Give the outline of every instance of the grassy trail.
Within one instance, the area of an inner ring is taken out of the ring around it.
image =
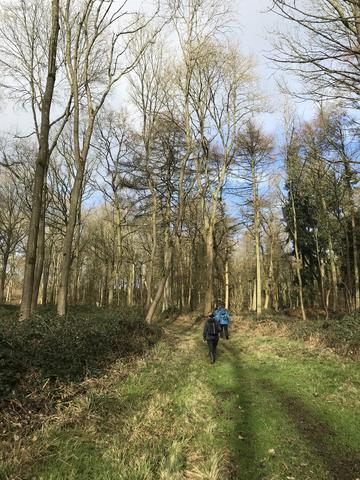
[[[10,465],[0,478],[8,479],[22,478],[48,480],[178,480],[183,479],[216,480],[355,480],[360,477],[359,368],[354,362],[346,362],[330,352],[319,353],[302,343],[269,336],[257,336],[241,331],[232,335],[229,341],[220,341],[216,365],[209,364],[205,345],[201,341],[202,324],[190,324],[188,319],[179,319],[167,326],[167,336],[145,358],[131,365],[115,364],[105,378],[89,387],[84,394],[73,400],[59,416],[46,423],[36,435],[18,447],[18,458],[28,458],[18,476],[12,475]]]

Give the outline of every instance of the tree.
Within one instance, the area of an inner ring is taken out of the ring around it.
[[[99,161],[98,173],[101,179],[98,186],[99,190],[103,193],[108,212],[107,216],[112,228],[112,242],[107,253],[110,264],[109,271],[108,304],[113,304],[115,285],[118,289],[121,268],[124,261],[124,250],[125,228],[128,221],[128,217],[132,211],[135,203],[137,202],[136,189],[143,187],[138,180],[139,168],[136,164],[138,159],[136,155],[135,136],[129,125],[128,119],[128,113],[124,111],[119,113],[108,111],[99,117],[96,126],[93,144],[96,150]],[[135,198],[131,198],[129,187],[135,194]]]
[[[283,152],[285,167],[287,172],[286,185],[288,192],[288,204],[287,227],[293,241],[295,257],[295,268],[298,285],[298,297],[303,320],[306,320],[306,315],[304,302],[303,278],[301,273],[302,267],[302,259],[300,255],[299,244],[299,210],[301,215],[307,212],[305,208],[299,208],[298,198],[301,198],[301,185],[300,181],[303,173],[303,165],[300,158],[299,152],[300,148],[299,141],[294,125],[289,124],[287,130],[287,134]],[[308,224],[306,228],[312,228]]]
[[[160,158],[154,158],[153,152],[156,136],[160,134],[159,126],[161,116],[165,114],[164,110],[170,82],[164,51],[163,39],[158,39],[157,45],[151,45],[140,59],[130,75],[131,97],[133,102],[141,116],[141,130],[140,137],[143,151],[142,156],[142,168],[147,179],[147,184],[151,197],[151,252],[150,259],[147,269],[147,296],[146,305],[149,310],[153,299],[155,264],[158,245],[158,233],[157,229],[159,209],[159,198],[156,178],[160,170],[157,166]],[[136,57],[144,42],[151,32],[141,31],[132,48],[132,55]]]
[[[336,189],[334,193],[336,205],[334,214],[340,221],[340,229],[345,232],[347,273],[348,277],[352,277],[354,281],[349,281],[347,287],[348,291],[353,291],[353,300],[354,308],[360,308],[360,285],[358,243],[358,229],[357,210],[354,199],[355,193],[355,188],[358,181],[358,173],[356,169],[358,151],[357,140],[357,129],[354,127],[353,122],[349,116],[340,111],[331,111],[327,113],[323,109],[318,118],[325,140],[324,140],[330,153],[331,164],[337,180],[334,186]],[[339,201],[344,212],[345,221],[338,215],[339,209]],[[352,250],[352,258],[350,261],[350,247]],[[342,197],[339,199],[339,193]]]
[[[59,315],[64,315],[66,311],[74,232],[78,211],[87,159],[89,154],[96,118],[101,110],[109,94],[115,85],[121,78],[132,70],[148,45],[147,42],[140,51],[137,58],[133,59],[128,63],[124,59],[133,35],[147,25],[149,21],[133,17],[125,11],[125,3],[117,6],[114,0],[98,2],[94,0],[88,0],[75,8],[71,1],[67,0],[62,13],[62,22],[64,30],[64,60],[74,105],[74,110],[72,118],[72,140],[74,148],[74,162],[76,166],[76,174],[71,196],[68,222],[64,240],[57,305],[57,311]],[[113,30],[119,21],[123,22],[126,17],[129,22],[116,32]]]
[[[271,160],[271,155],[273,147],[273,142],[271,138],[262,133],[260,129],[250,120],[246,126],[245,130],[238,135],[237,140],[236,151],[241,177],[251,191],[250,198],[247,203],[250,208],[251,228],[253,232],[255,243],[256,275],[256,309],[257,315],[261,315],[262,311],[262,291],[261,242],[260,238],[261,222],[261,202],[260,185],[264,178],[264,172]]]
[[[39,140],[39,151],[35,170],[32,203],[32,208],[26,252],[26,258],[21,309],[21,318],[26,319],[30,316],[31,311],[36,260],[37,241],[41,215],[41,211],[43,207],[43,192],[49,158],[49,138],[51,125],[50,116],[50,111],[52,103],[56,76],[56,60],[59,31],[59,0],[52,0],[52,23],[49,44],[48,62],[47,79],[41,109],[41,120]]]
[[[50,112],[52,106],[57,72],[56,60],[58,51],[59,28],[59,0],[51,0],[51,9],[37,0],[26,1],[18,0],[15,5],[3,7],[4,11],[0,33],[2,42],[0,64],[5,74],[5,85],[9,90],[14,98],[20,98],[24,104],[30,103],[36,137],[38,144],[38,154],[34,174],[29,232],[27,242],[25,268],[21,309],[21,319],[27,319],[32,311],[37,248],[40,220],[44,211],[43,204],[43,193],[49,159],[50,155],[56,144],[57,139],[69,116],[71,99],[66,105],[63,112],[55,119],[51,119]],[[59,125],[58,130],[49,144],[50,131],[54,125]]]
[[[21,198],[15,188],[9,173],[2,170],[1,168],[0,173],[1,182],[0,187],[0,253],[1,259],[0,282],[0,304],[3,303],[8,269],[9,259],[16,251],[19,245],[24,238],[25,234],[25,218]]]
[[[311,2],[286,0],[273,0],[273,9],[276,13],[297,26],[293,34],[286,32],[276,32],[275,47],[278,53],[273,59],[285,69],[293,71],[303,82],[305,95],[314,100],[330,99],[343,100],[347,106],[358,108],[360,89],[359,59],[360,37],[360,6],[356,0],[309,0]]]

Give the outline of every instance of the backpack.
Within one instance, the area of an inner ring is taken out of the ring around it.
[[[229,315],[226,309],[222,308],[218,313],[218,320],[220,323],[221,324],[225,325],[229,324]]]
[[[208,329],[209,335],[214,336],[218,335],[219,333],[219,327],[217,321],[213,319],[208,321]]]

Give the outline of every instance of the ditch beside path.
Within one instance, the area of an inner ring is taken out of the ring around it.
[[[124,377],[124,364],[113,365],[103,382],[98,381],[82,395],[75,399],[23,446],[30,456],[26,461],[26,470],[19,465],[11,472],[10,466],[0,479],[30,478],[44,480],[111,480],[178,480],[183,479],[206,480],[355,480],[360,477],[359,368],[354,362],[346,361],[329,352],[319,352],[300,342],[274,336],[258,336],[239,330],[228,340],[219,341],[217,363],[210,365],[207,355],[207,346],[201,342],[202,324],[188,317],[181,317],[167,324],[164,338],[142,359],[127,366],[128,374]],[[24,455],[19,446],[18,457],[20,464]]]

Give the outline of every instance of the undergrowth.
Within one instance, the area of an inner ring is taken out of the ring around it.
[[[62,406],[84,390],[84,381],[104,375],[109,367],[118,359],[139,356],[156,343],[162,333],[160,328],[146,324],[139,310],[106,311],[99,309],[80,307],[72,308],[65,317],[58,317],[51,308],[43,308],[28,321],[20,322],[18,318],[18,308],[0,307],[0,442],[5,441],[10,436],[17,436],[33,429],[42,422],[44,417],[55,412]]]
[[[245,320],[237,323],[237,328],[244,330],[252,330],[259,334],[268,334],[286,337],[297,340],[302,340],[319,349],[331,349],[341,355],[351,357],[357,360],[360,356],[360,312],[356,312],[350,315],[332,317],[326,320],[320,317],[316,317],[310,318],[305,321],[297,318],[277,313],[273,314],[269,313],[265,313],[258,318],[254,315],[246,314]]]

